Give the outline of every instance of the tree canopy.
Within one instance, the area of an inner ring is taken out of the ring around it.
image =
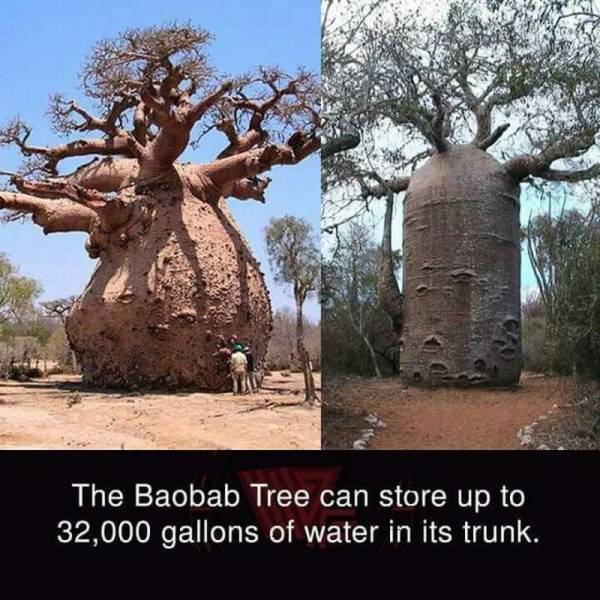
[[[373,15],[360,21],[349,42],[347,33],[335,28],[328,37],[343,59],[326,87],[324,118],[326,140],[354,131],[362,141],[357,150],[333,152],[325,162],[325,187],[331,190],[337,186],[350,187],[350,197],[361,200],[361,211],[369,197],[384,197],[388,190],[399,192],[407,189],[411,171],[431,155],[453,144],[473,144],[496,155],[517,180],[580,182],[600,175],[597,139],[600,128],[600,57],[597,50],[600,35],[598,6],[587,0],[569,0],[547,3],[525,0],[480,1],[450,0],[439,14],[421,5],[408,7],[390,1],[373,3]],[[330,193],[332,223],[345,201]],[[347,14],[347,24],[355,23],[358,17],[347,9],[338,19]]]
[[[320,253],[313,234],[311,225],[304,219],[291,216],[286,216],[279,218],[273,218],[265,232],[266,244],[270,262],[275,274],[275,278],[278,283],[293,285],[294,297],[304,302],[309,294],[318,291],[320,276]]]
[[[112,38],[97,43],[84,63],[80,76],[83,91],[97,112],[59,93],[52,95],[48,112],[55,132],[66,137],[66,141],[53,147],[33,144],[34,132],[23,118],[15,116],[0,128],[0,145],[13,144],[26,158],[17,173],[7,173],[14,190],[0,192],[0,206],[17,214],[30,213],[46,233],[61,231],[89,231],[99,219],[105,232],[119,228],[131,215],[131,209],[114,200],[111,194],[129,188],[147,186],[172,173],[174,164],[189,144],[198,145],[208,131],[216,130],[224,135],[224,149],[209,164],[180,166],[180,172],[194,193],[203,197],[229,197],[262,200],[270,179],[259,175],[275,166],[295,164],[320,148],[319,91],[317,76],[301,68],[292,75],[275,66],[257,68],[235,77],[219,74],[209,62],[208,47],[212,37],[207,31],[189,24],[174,23],[156,27],[129,29]],[[62,160],[84,156],[96,158],[69,174],[62,171]]]
[[[3,323],[19,321],[34,313],[34,302],[42,292],[42,289],[38,282],[32,279],[20,276],[15,268],[4,253],[0,253],[0,327]]]

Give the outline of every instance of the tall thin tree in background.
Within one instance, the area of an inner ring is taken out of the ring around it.
[[[306,220],[288,215],[280,218],[273,218],[265,231],[265,236],[270,263],[275,273],[275,279],[279,283],[292,285],[296,307],[296,346],[304,378],[305,390],[305,403],[312,406],[318,400],[310,363],[310,358],[304,344],[304,324],[303,307],[308,297],[319,289],[320,281],[320,252],[315,241],[311,225]]]

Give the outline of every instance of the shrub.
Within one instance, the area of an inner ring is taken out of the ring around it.
[[[526,317],[523,322],[522,339],[523,366],[524,370],[539,373],[548,373],[553,370],[553,358],[554,350],[547,334],[545,323],[543,318],[536,318],[530,319]]]

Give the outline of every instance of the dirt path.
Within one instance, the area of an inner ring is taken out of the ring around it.
[[[361,429],[365,427],[364,416],[374,412],[385,424],[386,428],[379,428],[369,444],[369,448],[424,449],[512,449],[519,448],[517,433],[520,428],[531,423],[550,410],[554,404],[562,405],[570,400],[571,381],[567,379],[555,377],[542,377],[525,374],[519,386],[511,389],[435,389],[405,388],[395,379],[363,379],[353,378],[330,383],[334,391],[326,396],[328,405],[324,410],[324,437],[326,447],[351,447],[352,441],[359,437]]]
[[[89,391],[82,387],[79,378],[61,375],[26,383],[0,382],[0,448],[143,449],[320,449],[320,410],[294,406],[302,397],[302,376],[298,373],[286,378],[276,372],[266,378],[260,394],[240,397],[229,394],[187,393],[112,393]],[[321,380],[316,373],[317,386]]]

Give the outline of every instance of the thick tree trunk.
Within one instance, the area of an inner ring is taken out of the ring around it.
[[[190,387],[213,391],[229,389],[228,340],[234,335],[252,345],[258,364],[264,359],[272,325],[269,295],[260,268],[222,199],[193,195],[187,184],[173,172],[171,180],[145,188],[138,188],[130,199],[136,210],[127,224],[109,234],[97,230],[91,235],[90,248],[99,258],[99,263],[87,287],[70,312],[66,325],[68,338],[80,364],[85,383],[105,387]],[[130,188],[119,196],[127,203]]]
[[[492,156],[472,145],[457,146],[434,156],[412,175],[404,203],[403,272],[404,312],[403,349],[401,360],[401,375],[408,383],[435,385],[515,384],[519,381],[521,366],[520,313],[520,242],[518,184]]]
[[[317,396],[308,353],[304,345],[303,309],[302,304],[302,299],[296,298],[296,338],[297,350],[303,374],[305,387],[305,402],[312,406],[318,398]]]

